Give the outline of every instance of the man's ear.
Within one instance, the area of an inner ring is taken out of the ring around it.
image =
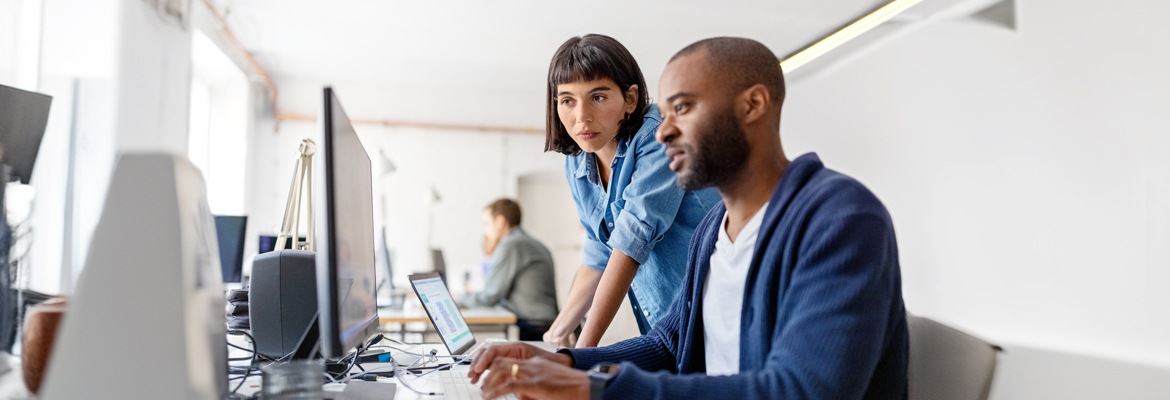
[[[637,107],[637,103],[640,93],[640,89],[637,84],[633,84],[626,90],[625,97],[626,111],[624,112],[630,113],[634,111]]]
[[[744,124],[751,124],[765,117],[768,113],[771,102],[770,93],[765,85],[761,84],[756,84],[743,91],[737,100],[738,105],[741,110]]]

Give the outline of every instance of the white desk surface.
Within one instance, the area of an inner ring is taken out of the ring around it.
[[[25,399],[30,397],[23,380],[22,368],[21,361],[19,356],[13,356],[6,353],[0,353],[0,357],[4,357],[7,359],[1,362],[7,362],[7,365],[10,369],[4,372],[0,373],[0,399]]]
[[[25,389],[20,371],[19,357],[12,357],[11,371],[0,374],[0,399],[24,399],[30,396]],[[378,382],[397,385],[395,399],[402,400],[427,399],[431,400],[443,398],[441,394],[437,396],[428,396],[419,394],[399,384],[397,376],[390,378],[382,378]],[[437,373],[418,378],[410,377],[408,383],[416,389],[429,392],[442,392]],[[411,352],[428,352],[432,349],[436,349],[439,355],[449,355],[446,347],[439,343],[417,345],[395,346]],[[247,379],[239,390],[240,394],[249,395],[259,392],[261,381],[260,376],[254,376]],[[366,370],[391,370],[390,364],[386,363],[362,364]],[[325,386],[325,391],[334,393],[344,391],[344,385],[330,383]],[[239,357],[248,355],[248,353],[235,349],[229,353],[231,357]],[[460,365],[453,368],[454,371],[467,372],[469,365]],[[535,344],[550,350],[556,350],[554,345],[541,343]],[[233,336],[228,339],[247,348],[247,343],[237,343],[239,336]],[[235,387],[238,381],[230,381],[228,387],[229,391]],[[246,362],[232,362],[233,365],[246,365]],[[440,363],[450,359],[439,358]]]
[[[433,373],[420,377],[408,377],[407,383],[413,388],[423,392],[433,392],[440,393],[436,396],[424,395],[411,390],[398,382],[400,377],[380,378],[378,382],[396,385],[395,400],[430,399],[444,399],[438,373]],[[401,346],[394,344],[389,344],[404,350],[417,353],[425,353],[433,349],[437,350],[439,356],[450,355],[445,346],[440,343],[429,343],[425,344]],[[259,392],[261,381],[259,376],[248,378],[238,393],[248,395]],[[389,363],[368,363],[362,365],[366,371],[385,371],[393,369]],[[326,383],[325,388],[327,395],[345,390],[343,384]],[[462,364],[452,368],[451,370],[466,373],[470,365]],[[534,344],[555,351],[555,345],[542,343]],[[247,354],[242,351],[238,353],[233,352],[231,357],[238,357]],[[439,357],[439,363],[449,362],[450,358]],[[235,387],[238,381],[233,381],[229,386],[229,390]],[[384,342],[379,345],[387,344]]]

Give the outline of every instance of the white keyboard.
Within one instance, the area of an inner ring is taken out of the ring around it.
[[[478,386],[471,383],[466,371],[457,371],[446,370],[436,372],[439,376],[445,400],[482,400],[482,395],[481,390]],[[503,399],[512,400],[519,400],[515,395],[510,394],[503,397]]]

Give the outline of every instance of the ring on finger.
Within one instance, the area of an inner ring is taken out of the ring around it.
[[[517,364],[513,364],[511,370],[511,377],[513,381],[517,380],[518,376],[519,365]]]

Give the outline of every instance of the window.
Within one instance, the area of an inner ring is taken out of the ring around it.
[[[248,81],[242,70],[207,36],[198,30],[193,34],[192,53],[192,75],[190,109],[190,124],[188,144],[188,156],[192,163],[202,171],[206,183],[209,206],[215,215],[245,215],[245,181],[247,162],[248,106]]]
[[[38,90],[40,39],[43,7],[42,0],[0,0],[0,84],[11,86],[26,90],[34,91]]]

